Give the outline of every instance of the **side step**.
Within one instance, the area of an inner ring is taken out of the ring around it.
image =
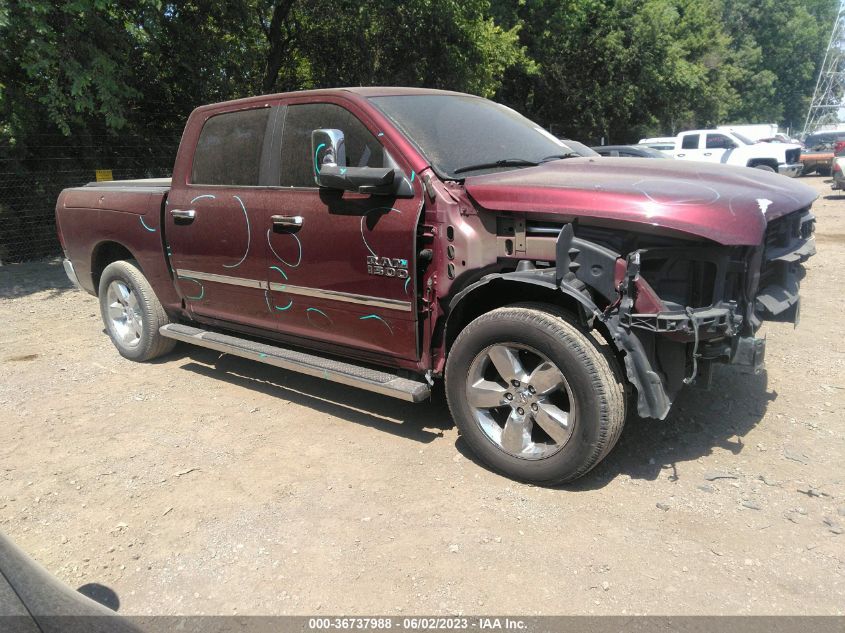
[[[285,369],[336,382],[412,402],[420,402],[430,397],[431,392],[428,383],[399,377],[393,374],[262,343],[180,324],[168,324],[160,328],[160,334],[165,337],[268,364]]]

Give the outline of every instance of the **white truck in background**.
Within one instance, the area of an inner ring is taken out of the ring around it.
[[[755,143],[739,132],[720,129],[706,129],[681,132],[674,140],[674,149],[662,150],[676,159],[725,164],[748,167],[779,173],[794,178],[802,173],[802,164],[800,163],[801,145],[785,143]]]

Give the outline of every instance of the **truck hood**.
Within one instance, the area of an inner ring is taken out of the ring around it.
[[[665,228],[728,245],[756,245],[762,242],[767,222],[811,204],[818,195],[813,189],[786,177],[756,169],[694,162],[637,158],[587,157],[559,160],[533,167],[469,177],[464,182],[467,193],[483,210],[524,212],[528,217],[553,214],[571,218],[611,220]]]

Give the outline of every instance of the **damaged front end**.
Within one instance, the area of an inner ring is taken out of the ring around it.
[[[712,243],[648,244],[629,251],[597,246],[582,232],[565,225],[557,238],[557,279],[563,283],[567,276],[595,282],[597,269],[607,270],[614,255],[614,290],[598,288],[609,302],[599,316],[624,358],[628,378],[637,391],[639,416],[665,418],[678,391],[686,384],[709,384],[712,363],[731,363],[759,373],[765,357],[765,339],[754,335],[764,319],[797,323],[799,315],[799,282],[803,275],[802,263],[815,253],[814,228],[815,219],[808,206],[768,222],[764,242],[756,246],[724,246]]]

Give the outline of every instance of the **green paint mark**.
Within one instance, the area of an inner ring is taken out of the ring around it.
[[[286,281],[288,278],[285,272],[280,268],[276,266],[271,266],[270,269],[278,272],[283,276]]]
[[[320,169],[318,163],[318,156],[321,149],[327,145],[324,143],[322,143],[316,148],[315,153],[314,160],[315,170],[318,175],[320,174]]]
[[[392,336],[393,332],[392,328],[388,322],[378,315],[374,314],[370,314],[365,316],[359,317],[359,320],[377,320],[385,325],[388,329]]]
[[[179,276],[178,279],[189,281],[191,281],[198,285],[200,289],[200,294],[195,296],[185,295],[184,296],[185,299],[195,301],[202,300],[204,296],[204,285],[198,280],[188,277],[183,277]]]

